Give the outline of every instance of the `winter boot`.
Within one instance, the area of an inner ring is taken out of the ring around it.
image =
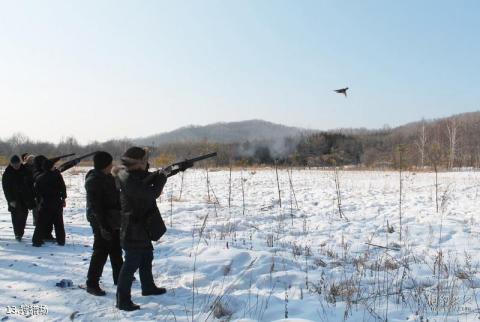
[[[95,286],[88,286],[86,287],[86,291],[90,294],[94,295],[95,296],[105,296],[106,294],[107,293],[103,290],[97,285]]]
[[[117,299],[116,306],[119,310],[128,311],[132,311],[139,310],[140,308],[140,306],[136,304],[133,303],[130,298],[122,297],[117,294]]]
[[[162,287],[159,287],[155,286],[155,288],[145,291],[142,290],[142,296],[157,295],[161,295],[166,293],[168,291],[164,288]]]

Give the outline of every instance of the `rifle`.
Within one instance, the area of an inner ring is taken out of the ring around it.
[[[76,158],[68,161],[64,163],[57,167],[57,169],[61,172],[63,172],[77,165],[84,159],[91,156],[95,155],[97,152],[96,150],[95,152],[89,153]]]
[[[166,167],[159,170],[153,172],[148,176],[144,179],[144,182],[149,183],[155,176],[159,174],[163,174],[167,177],[173,176],[173,175],[177,174],[180,170],[182,165],[189,163],[193,164],[193,163],[217,156],[217,152],[207,154],[203,155],[190,159],[186,159],[183,161],[173,163]]]
[[[183,161],[178,162],[171,164],[164,169],[166,169],[171,168],[170,172],[172,172],[180,169],[180,166],[186,163],[193,163],[217,156],[217,152],[212,152],[214,153],[211,153],[203,155],[190,159],[186,159]],[[163,171],[161,170],[160,170],[158,171]]]
[[[49,159],[51,161],[54,163],[55,163],[61,160],[62,159],[73,156],[76,154],[74,153],[69,153],[71,154],[67,154],[54,157]]]

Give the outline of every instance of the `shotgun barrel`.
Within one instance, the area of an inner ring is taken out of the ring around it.
[[[149,183],[155,176],[161,173],[168,177],[172,176],[176,174],[180,171],[181,171],[181,166],[187,164],[193,164],[193,163],[217,156],[217,152],[207,154],[203,155],[189,159],[186,159],[183,161],[173,163],[166,167],[162,169],[153,172],[149,175],[143,180],[145,183]]]
[[[54,157],[53,157],[48,160],[50,160],[54,163],[55,163],[61,160],[62,159],[76,155],[74,154],[76,153],[71,153],[69,154],[62,155]]]
[[[74,159],[68,161],[64,163],[57,167],[57,169],[61,172],[63,172],[77,165],[84,159],[94,155],[98,152],[96,151],[81,156]]]

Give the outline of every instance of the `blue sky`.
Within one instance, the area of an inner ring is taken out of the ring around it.
[[[0,1],[0,137],[5,138],[18,131],[36,139],[57,141],[63,136],[74,135],[82,142],[119,137],[137,137],[170,130],[187,125],[258,118],[289,125],[320,129],[344,127],[381,127],[386,124],[394,126],[424,118],[430,119],[480,109],[480,1],[474,1],[232,1],[84,1]],[[348,99],[331,90],[346,86],[350,87]]]

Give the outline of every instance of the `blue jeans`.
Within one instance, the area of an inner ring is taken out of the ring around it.
[[[131,301],[131,289],[134,273],[139,269],[142,292],[147,292],[154,289],[156,287],[154,283],[152,272],[153,250],[149,249],[136,249],[134,250],[125,250],[125,259],[120,271],[117,290],[117,299],[122,302],[127,301]]]

